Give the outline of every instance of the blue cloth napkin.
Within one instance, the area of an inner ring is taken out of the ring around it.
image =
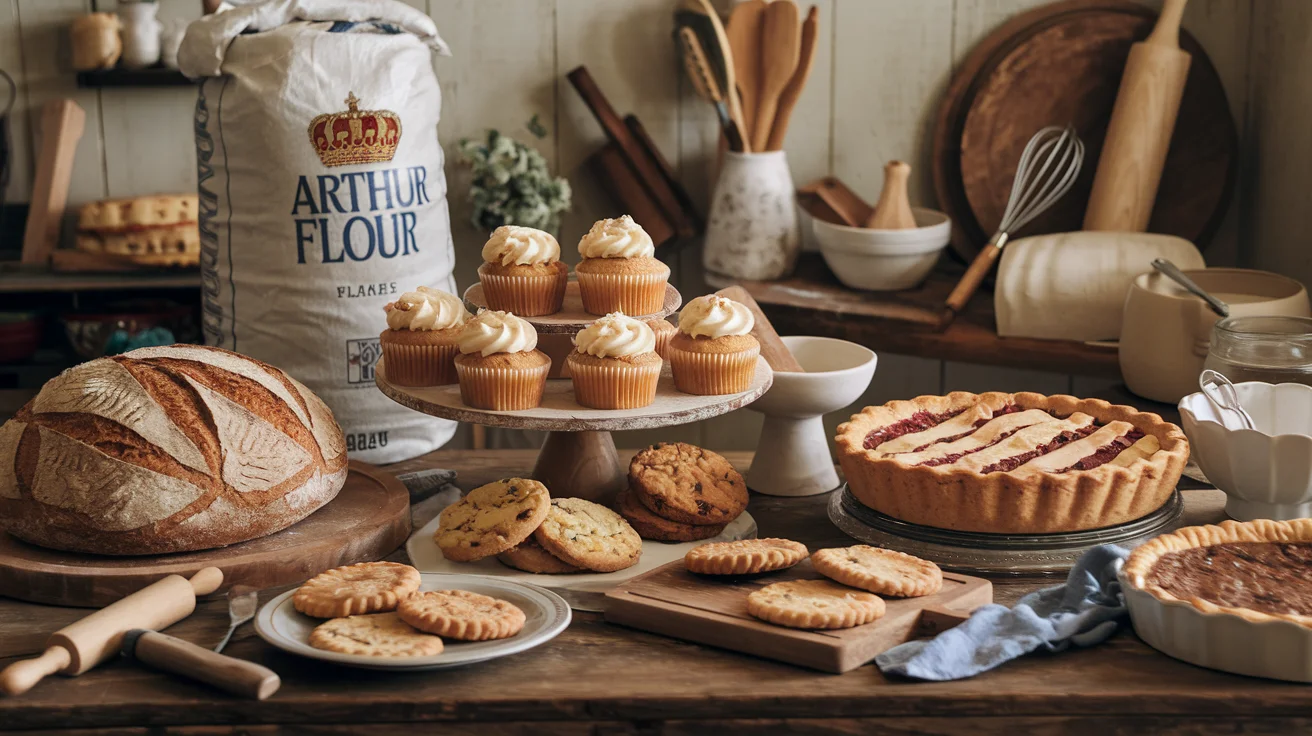
[[[1013,609],[993,603],[977,609],[968,620],[932,639],[907,642],[877,656],[875,662],[885,674],[937,681],[961,679],[973,676],[1041,648],[1055,652],[1063,651],[1072,645],[1086,647],[1101,643],[1115,632],[1128,614],[1116,575],[1121,563],[1130,553],[1116,545],[1103,545],[1088,550],[1071,570],[1065,584],[1036,591],[1021,598]]]

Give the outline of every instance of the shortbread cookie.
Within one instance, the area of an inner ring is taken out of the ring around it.
[[[599,504],[577,498],[551,499],[546,518],[534,533],[535,539],[546,551],[570,564],[598,572],[612,572],[632,566],[640,560],[642,540],[636,531],[616,512]]]
[[[700,525],[686,524],[669,520],[655,514],[638,500],[632,491],[627,489],[620,493],[616,503],[618,512],[624,517],[643,539],[670,542],[687,542],[703,540],[719,535],[724,529],[726,525]]]
[[[807,558],[809,552],[803,544],[785,539],[768,538],[706,543],[691,550],[685,555],[685,564],[688,570],[695,573],[714,575],[738,575],[759,573],[789,568]]]
[[[518,545],[497,556],[498,561],[509,567],[530,573],[553,574],[583,573],[584,569],[570,564],[552,555],[541,546],[532,535]]]
[[[303,583],[293,596],[293,606],[302,613],[319,618],[333,618],[395,610],[399,601],[418,590],[421,580],[419,572],[411,566],[392,562],[380,561],[360,563],[328,570]]]
[[[418,593],[406,599],[398,609],[398,613],[403,621],[421,631],[447,638],[466,641],[479,641],[506,638],[517,634],[525,624],[526,618],[522,610],[506,601],[463,590],[441,590]]]
[[[897,551],[864,545],[850,547],[821,549],[812,554],[812,563],[817,572],[842,584],[879,594],[900,597],[917,597],[936,593],[942,588],[942,574],[940,568],[932,562]]]
[[[537,481],[519,478],[507,478],[476,488],[459,501],[442,511],[434,539],[446,559],[463,562],[474,561],[505,552],[523,541],[541,524],[547,513],[550,497],[547,488]]]
[[[750,594],[747,599],[747,610],[752,616],[771,623],[792,628],[813,629],[835,629],[848,628],[869,623],[883,616],[886,609],[884,601],[874,594],[851,589],[826,580],[796,580],[771,584]]]
[[[310,646],[322,650],[348,654],[383,657],[416,657],[437,655],[443,651],[444,645],[439,637],[419,631],[402,621],[396,612],[365,615],[355,615],[343,618],[335,618],[321,624],[314,629],[309,638]]]
[[[629,482],[639,501],[658,516],[677,522],[698,525],[722,525],[732,521],[745,510],[748,502],[748,492],[744,479],[723,456],[686,443],[660,443],[638,453],[630,463]]]

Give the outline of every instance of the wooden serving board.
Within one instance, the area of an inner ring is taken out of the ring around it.
[[[134,557],[98,556],[40,548],[0,532],[0,591],[13,598],[58,606],[102,607],[169,574],[188,576],[205,567],[216,566],[224,572],[224,580],[216,595],[236,584],[262,588],[297,583],[335,566],[381,559],[396,550],[408,538],[411,528],[408,490],[400,481],[370,465],[352,461],[344,487],[330,503],[293,526],[272,535],[223,548],[170,555]]]
[[[953,218],[953,250],[969,263],[1001,221],[1022,149],[1034,133],[1048,125],[1073,124],[1086,146],[1083,168],[1073,188],[1058,203],[1012,237],[1081,230],[1094,174],[1130,46],[1148,36],[1158,15],[1152,9],[1128,0],[1064,0],[1018,14],[976,45],[959,67],[940,105],[933,135],[932,173],[939,206]],[[1148,231],[1176,235],[1204,248],[1226,213],[1234,188],[1238,156],[1237,130],[1220,77],[1198,40],[1182,30],[1179,44],[1193,59]]]
[[[944,572],[944,588],[936,595],[907,599],[886,598],[887,614],[875,622],[854,628],[828,631],[792,629],[763,622],[749,615],[746,609],[747,595],[771,583],[800,579],[820,579],[808,560],[788,570],[756,576],[719,580],[689,573],[680,559],[619,586],[607,595],[605,618],[610,622],[673,637],[839,674],[860,667],[887,649],[915,638],[932,635],[957,625],[970,610],[992,602],[992,585],[985,579]]]

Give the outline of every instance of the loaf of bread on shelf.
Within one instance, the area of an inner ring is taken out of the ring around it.
[[[179,194],[175,195],[155,195],[123,199],[100,200],[83,205],[79,211],[78,232],[123,232],[148,228],[166,227],[198,222],[198,199],[196,194]]]
[[[334,498],[345,482],[347,463],[344,435],[328,407],[306,387],[271,365],[219,348],[178,345],[142,349],[81,364],[53,379],[0,430],[0,526],[23,541],[50,548],[109,555],[137,555],[192,551],[234,544],[277,532],[304,518]]]

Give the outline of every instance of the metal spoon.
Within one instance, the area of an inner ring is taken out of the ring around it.
[[[253,619],[258,607],[258,590],[248,586],[237,585],[232,587],[228,593],[230,621],[230,626],[222,639],[214,649],[215,653],[221,653],[228,643],[236,629],[241,625]]]
[[[1200,375],[1199,384],[1201,390],[1217,410],[1225,427],[1225,412],[1231,412],[1239,416],[1243,429],[1256,429],[1251,415],[1240,404],[1234,385],[1227,377],[1217,371],[1206,369]]]
[[[1169,260],[1159,258],[1153,260],[1151,265],[1156,269],[1188,291],[1204,300],[1213,311],[1222,317],[1229,317],[1229,305],[1206,292]]]

